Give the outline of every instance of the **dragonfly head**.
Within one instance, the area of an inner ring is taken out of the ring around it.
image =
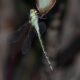
[[[33,13],[37,13],[36,9],[31,9],[30,12]]]

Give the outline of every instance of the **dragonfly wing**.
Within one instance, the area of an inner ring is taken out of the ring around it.
[[[30,31],[28,38],[27,36],[25,40],[24,41],[24,42],[22,46],[22,50],[20,51],[22,51],[22,55],[28,55],[29,51],[30,51],[32,42],[33,42],[33,38],[35,37],[35,33],[32,29],[31,32]]]
[[[23,25],[18,29],[14,32],[12,34],[11,38],[9,40],[9,44],[14,44],[18,42],[21,38],[21,35],[24,35],[26,33],[27,34],[30,28],[29,25],[29,23],[26,23]]]
[[[33,41],[33,37],[34,38],[36,34],[35,31],[31,30],[30,34],[29,32],[29,37],[25,39],[25,41],[22,47],[22,54],[25,55],[29,55],[25,53],[28,53],[31,48],[31,45]],[[46,30],[46,26],[44,22],[40,22],[39,24],[40,28],[40,32],[42,36],[44,34]]]

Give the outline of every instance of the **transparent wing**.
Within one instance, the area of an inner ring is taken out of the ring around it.
[[[33,39],[35,37],[36,33],[34,30],[32,30],[31,31],[32,27],[29,32],[28,33],[28,38],[27,36],[23,45],[22,50],[23,55],[27,55],[25,54],[28,53],[29,49],[30,50]],[[40,28],[40,31],[41,35],[45,33],[46,29],[46,26],[44,22],[40,22],[39,24]]]
[[[24,36],[26,33],[28,37],[31,30],[31,25],[30,27],[29,22],[28,22],[23,25],[18,29],[14,32],[13,33],[11,38],[9,42],[11,43],[9,44],[13,44],[17,42],[21,39],[21,36]],[[26,36],[25,37],[26,39]]]

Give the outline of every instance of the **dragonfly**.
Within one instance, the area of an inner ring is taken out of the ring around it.
[[[47,57],[47,53],[44,47],[43,43],[40,32],[39,21],[39,17],[40,19],[44,17],[43,16],[47,14],[54,6],[56,2],[56,0],[36,0],[36,6],[37,10],[33,8],[34,9],[30,9],[30,17],[29,15],[30,20],[26,23],[26,25],[31,24],[32,26],[32,28],[31,26],[29,31],[28,32],[28,36],[30,32],[30,31],[33,27],[37,33],[41,46],[43,52],[46,60],[48,64],[51,71],[53,71],[53,67],[50,61],[48,55]],[[22,28],[26,26],[24,26],[20,28],[15,32],[21,31]],[[38,15],[39,13],[40,15],[41,16]]]

